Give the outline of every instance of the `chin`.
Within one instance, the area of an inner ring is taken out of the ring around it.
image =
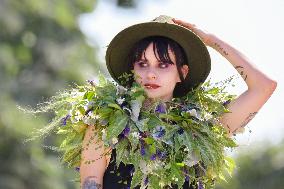
[[[148,98],[153,99],[167,100],[170,100],[172,98],[163,96],[156,94],[152,94],[146,93]]]

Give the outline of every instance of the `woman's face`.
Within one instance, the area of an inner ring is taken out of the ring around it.
[[[136,75],[135,81],[143,86],[146,93],[149,98],[155,99],[159,99],[164,101],[168,101],[172,99],[173,95],[173,91],[175,87],[176,83],[181,81],[177,69],[175,56],[173,52],[169,49],[168,50],[170,58],[174,64],[171,64],[166,62],[162,62],[158,59],[156,57],[153,50],[153,43],[149,43],[151,44],[146,48],[145,52],[145,56],[142,56],[140,60],[136,61],[134,64],[134,71]],[[185,64],[181,69],[184,76],[188,73],[188,68]],[[157,51],[156,53],[157,57],[158,55]]]

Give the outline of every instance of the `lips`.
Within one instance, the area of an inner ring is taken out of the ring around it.
[[[147,83],[143,86],[145,86],[145,88],[150,89],[156,89],[160,87],[160,86],[156,84]]]

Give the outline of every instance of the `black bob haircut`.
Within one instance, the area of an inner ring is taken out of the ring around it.
[[[136,62],[140,60],[144,55],[145,58],[145,52],[147,47],[152,43],[153,43],[153,52],[154,52],[157,59],[161,61],[166,63],[173,64],[172,60],[170,58],[168,50],[170,48],[173,52],[175,56],[177,69],[181,80],[181,82],[177,83],[175,87],[175,89],[178,87],[181,87],[181,85],[184,81],[184,78],[181,69],[183,65],[188,65],[188,61],[184,51],[182,47],[175,41],[169,38],[162,36],[151,36],[149,37],[143,38],[143,39],[135,43],[128,55],[128,64],[131,70],[133,70],[134,64]],[[180,94],[176,94],[174,89],[173,96],[176,97]],[[130,81],[131,83],[135,80],[133,79],[134,80]]]

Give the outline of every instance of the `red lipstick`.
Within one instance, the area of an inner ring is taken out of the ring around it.
[[[159,85],[150,83],[146,83],[144,86],[148,89],[156,89],[160,87]]]

